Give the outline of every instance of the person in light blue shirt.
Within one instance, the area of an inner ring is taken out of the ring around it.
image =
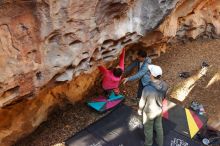
[[[139,84],[138,88],[137,97],[135,98],[139,99],[141,98],[143,87],[149,84],[150,80],[150,76],[148,68],[148,65],[151,64],[151,60],[148,56],[147,58],[147,53],[143,50],[139,50],[137,54],[136,60],[131,63],[125,70],[125,74],[129,73],[133,68],[138,67],[138,72],[135,74],[129,77],[123,79],[123,82],[124,84],[129,81],[133,81],[139,79]]]

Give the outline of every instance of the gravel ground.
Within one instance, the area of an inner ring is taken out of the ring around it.
[[[183,103],[184,106],[188,106],[191,101],[197,101],[203,104],[207,113],[208,117],[211,119],[215,119],[216,115],[220,115],[220,106],[216,106],[220,103],[220,82],[215,82],[210,88],[204,88],[216,72],[220,70],[220,58],[220,40],[196,40],[198,41],[189,42],[185,44],[175,44],[170,47],[165,54],[162,54],[160,58],[153,60],[153,63],[161,66],[164,72],[163,79],[172,87],[183,80],[178,77],[178,74],[183,71],[187,71],[192,72],[199,69],[202,62],[206,61],[212,66],[205,77],[204,77],[197,82],[196,85],[190,93],[187,98]],[[99,114],[95,112],[90,109],[82,102],[75,105],[67,105],[61,109],[57,109],[54,113],[49,116],[48,120],[40,125],[32,134],[16,143],[16,146],[49,146],[61,143],[75,133],[79,131],[95,121],[106,114]],[[122,91],[125,91],[126,98],[125,103],[135,109],[137,108],[137,102],[133,100],[136,95],[137,82],[131,82],[125,86],[121,87]]]
[[[192,73],[192,74],[199,70],[203,61],[206,61],[210,66],[206,75],[196,82],[195,86],[189,94],[182,104],[187,107],[192,101],[196,101],[200,103],[204,106],[206,113],[210,120],[210,122],[218,117],[218,122],[220,122],[220,106],[218,106],[220,103],[220,50],[219,52],[220,46],[220,39],[216,40],[201,40],[195,41],[185,44],[177,44],[172,46],[166,53],[156,60],[153,63],[158,64],[163,68],[164,74],[163,78],[167,81],[170,87],[173,87],[184,80],[178,76],[180,72],[186,71]],[[210,80],[216,75],[217,81],[210,86],[206,87]]]

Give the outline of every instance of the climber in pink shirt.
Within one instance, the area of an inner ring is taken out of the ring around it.
[[[99,69],[103,75],[103,77],[102,86],[105,91],[105,92],[107,95],[113,90],[115,94],[118,94],[119,93],[119,89],[118,88],[121,78],[121,76],[124,70],[124,61],[125,53],[125,49],[123,49],[121,55],[120,53],[120,58],[119,65],[115,68],[111,69],[113,70],[106,69],[106,67],[102,66],[98,66]]]

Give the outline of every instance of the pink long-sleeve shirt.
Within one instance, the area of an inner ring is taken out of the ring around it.
[[[103,73],[103,77],[102,86],[104,90],[106,90],[118,88],[121,78],[122,77],[115,77],[112,71],[113,70],[109,70],[107,69],[103,66],[100,66],[98,67],[101,72]],[[123,49],[121,54],[120,57],[119,66],[122,70],[123,72],[124,70],[124,61],[125,53],[125,49]]]

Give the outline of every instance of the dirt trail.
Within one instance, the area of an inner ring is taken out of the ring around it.
[[[211,66],[208,71],[207,75],[203,77],[196,82],[195,86],[189,94],[186,99],[182,104],[185,106],[189,105],[191,101],[197,101],[202,104],[203,104],[209,118],[209,123],[216,126],[220,129],[220,125],[218,125],[220,122],[220,73],[220,40],[198,40],[184,44],[176,44],[172,46],[165,54],[162,54],[160,58],[153,60],[153,63],[161,66],[164,72],[163,79],[167,81],[170,87],[173,87],[177,84],[184,81],[184,80],[178,77],[178,74],[183,71],[188,71],[194,73],[201,68],[199,67],[203,61],[207,61]],[[48,121],[44,122],[38,129],[29,136],[21,140],[15,146],[47,146],[56,144],[60,143],[81,129],[82,129],[102,116],[87,108],[84,103],[80,103],[76,105],[69,105],[61,109],[54,112],[48,119]],[[125,103],[135,108],[136,108],[137,104],[133,100],[136,94],[137,82],[131,82],[125,86],[127,87],[122,87],[122,90],[125,90],[127,98]],[[206,87],[210,80],[216,81],[207,88]]]

